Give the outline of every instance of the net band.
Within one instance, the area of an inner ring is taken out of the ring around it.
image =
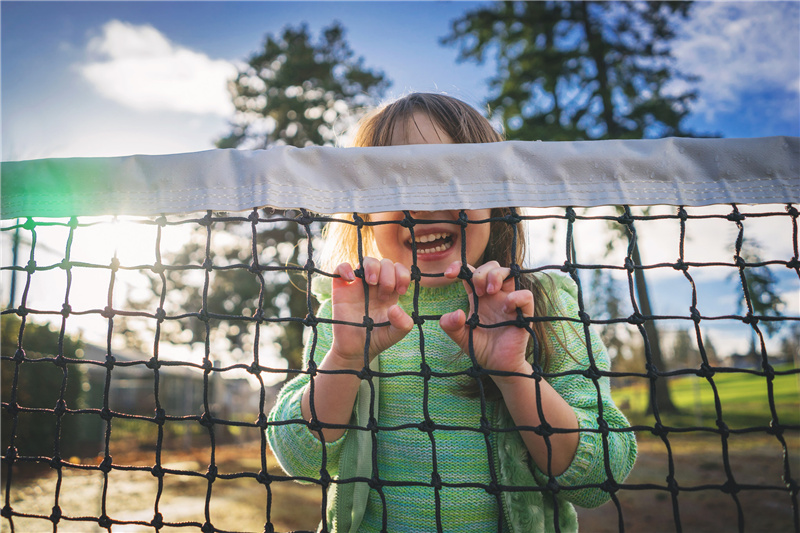
[[[563,142],[508,142],[487,144],[398,146],[342,149],[327,147],[277,147],[263,151],[214,150],[187,154],[98,158],[49,159],[2,163],[2,218],[121,214],[154,215],[206,210],[239,211],[266,205],[281,209],[305,208],[318,213],[369,212],[410,209],[465,209],[516,206],[536,207],[622,205],[672,205],[697,206],[726,203],[783,203],[800,201],[800,137],[771,137],[755,139],[690,139],[626,140]]]

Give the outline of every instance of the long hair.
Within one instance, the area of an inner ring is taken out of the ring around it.
[[[503,141],[504,137],[494,129],[488,121],[473,108],[460,100],[443,94],[421,93],[412,93],[378,109],[360,120],[352,146],[359,147],[389,146],[396,125],[414,121],[414,113],[425,113],[433,123],[450,137],[454,143],[486,143]],[[503,267],[521,267],[525,259],[526,241],[524,227],[521,221],[515,220],[513,208],[493,208],[490,215],[490,236],[483,258],[483,262],[496,261]],[[342,262],[358,263],[359,232],[353,214],[336,215],[340,221],[329,222],[325,229],[326,243],[321,264],[325,270],[331,271]],[[520,288],[530,290],[534,296],[535,316],[545,316],[549,301],[548,291],[542,285],[543,281],[531,275],[520,275]],[[538,343],[539,366],[546,368],[551,350],[548,332],[552,327],[550,322],[532,322],[530,326]],[[362,256],[381,257],[377,248],[371,226],[364,224],[361,229]],[[488,375],[481,380],[486,398],[497,398],[501,394]],[[480,392],[478,382],[473,382],[463,390],[468,396],[477,396]],[[528,349],[529,360],[534,354],[534,339],[530,341]],[[369,223],[369,214],[360,214],[359,218]],[[550,282],[546,276],[544,283]]]

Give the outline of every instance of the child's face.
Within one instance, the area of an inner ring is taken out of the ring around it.
[[[434,224],[417,224],[414,229],[417,253],[417,265],[423,274],[443,273],[446,268],[455,261],[461,261],[462,239],[462,229],[457,223],[459,215],[459,210],[441,210],[437,211],[411,211],[412,218],[442,221]],[[418,112],[408,122],[395,126],[390,144],[395,145],[422,144],[452,144],[453,140],[424,113]],[[383,257],[410,267],[412,262],[411,234],[409,229],[397,224],[385,224],[372,227],[377,247]],[[469,224],[466,228],[466,259],[469,264],[475,266],[480,265],[489,239],[489,222],[481,224]],[[378,222],[399,221],[405,217],[402,212],[383,212],[370,215],[371,220]],[[455,281],[443,277],[433,278],[423,277],[421,281],[422,286],[433,287],[446,285]],[[466,210],[469,220],[482,220],[490,218],[490,209]]]

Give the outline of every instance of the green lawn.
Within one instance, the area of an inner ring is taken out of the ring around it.
[[[716,388],[721,406],[723,420],[731,428],[739,428],[770,425],[771,415],[766,377],[740,372],[730,373],[717,373],[711,378]],[[716,415],[714,390],[708,379],[695,376],[685,376],[667,379],[673,401],[681,411],[678,415],[663,414],[662,420],[664,424],[682,427],[698,425],[715,426]],[[800,425],[800,393],[797,374],[776,375],[772,383],[772,395],[780,424]],[[645,415],[649,394],[649,381],[643,378],[639,382],[624,386],[612,383],[612,393],[615,400],[634,424],[652,425],[654,421],[652,415]],[[787,371],[792,367],[778,367],[775,371]]]

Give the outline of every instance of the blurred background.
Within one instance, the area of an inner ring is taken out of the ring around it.
[[[182,153],[216,148],[267,149],[273,146],[348,145],[354,123],[373,106],[414,91],[447,93],[478,107],[509,139],[553,141],[674,137],[800,136],[800,3],[790,2],[4,2],[0,3],[2,160]],[[61,431],[62,454],[74,464],[96,465],[113,452],[115,463],[152,466],[156,448],[174,469],[204,472],[209,463],[208,433],[197,421],[208,399],[215,416],[252,425],[220,429],[215,461],[227,471],[260,471],[260,432],[252,423],[287,377],[286,368],[299,368],[303,329],[299,324],[264,327],[257,337],[251,323],[219,320],[207,340],[204,323],[192,317],[165,322],[154,347],[155,321],[135,313],[151,313],[161,304],[169,316],[201,310],[204,278],[191,269],[167,271],[165,281],[148,268],[108,272],[113,257],[123,266],[154,265],[158,245],[166,265],[200,265],[206,256],[206,230],[187,217],[172,217],[156,245],[156,227],[134,217],[81,217],[73,236],[69,220],[53,220],[34,228],[3,221],[1,308],[20,306],[27,272],[12,269],[34,256],[39,266],[24,305],[57,315],[29,315],[21,340],[27,356],[43,363],[19,365],[14,361],[22,326],[15,313],[2,314],[3,402],[17,379],[18,405],[51,410],[19,416],[15,443],[21,455],[53,455],[53,405],[63,398],[69,408],[98,409],[104,402],[105,368],[74,364],[68,388],[52,356],[103,361],[110,346],[117,360],[132,364],[115,368],[109,408],[134,417],[115,420],[110,441],[104,441],[105,423],[94,414],[68,416]],[[645,377],[617,379],[615,397],[634,423],[652,426],[654,401],[670,426],[715,426],[717,398],[724,398],[725,421],[734,428],[766,427],[775,411],[783,424],[800,424],[797,364],[800,329],[797,321],[761,322],[763,339],[739,319],[702,323],[702,346],[708,364],[748,370],[715,378],[716,394],[706,380],[693,375],[669,378],[654,400]],[[691,212],[716,218],[689,223],[684,260],[731,265],[692,271],[704,316],[745,315],[747,286],[755,314],[783,319],[800,317],[800,283],[795,272],[769,260],[789,261],[797,245],[788,216],[749,218],[740,255],[755,266],[742,275],[732,264],[738,227],[724,218],[731,206],[714,206]],[[305,228],[282,219],[287,213],[260,212],[267,220],[256,236],[260,264],[279,268],[265,278],[266,298],[259,304],[259,285],[246,269],[219,270],[212,275],[207,309],[212,313],[251,317],[259,307],[270,316],[303,317],[307,313],[302,280],[278,269],[305,262]],[[669,268],[650,270],[633,291],[618,270],[581,274],[593,319],[629,317],[632,298],[649,302],[655,315],[686,316],[693,292],[681,272]],[[661,484],[676,462],[682,485],[733,479],[716,433],[672,433],[669,453],[661,439],[644,430],[640,436],[642,453],[631,482]],[[765,432],[728,442],[737,482],[779,486],[787,464],[797,480],[797,431],[793,431],[786,459],[779,441]],[[696,331],[687,320],[663,320],[647,326],[657,367],[668,372],[699,368],[702,360]],[[217,487],[211,506],[219,528],[263,530],[265,495],[240,478]],[[278,530],[316,527],[321,489],[287,482],[273,484],[270,518]],[[575,224],[575,247],[579,262],[622,265],[628,242],[624,227],[598,219]],[[128,521],[152,520],[156,478],[113,470],[109,516]],[[161,371],[159,398],[168,414],[187,418],[167,425],[161,445],[151,417],[155,407],[153,372],[144,365],[157,351],[160,359],[221,367],[252,362],[256,342],[266,371],[259,382],[243,368],[214,373],[209,387],[195,366],[172,366]],[[56,477],[46,464],[18,465],[15,489],[4,495],[17,511],[50,515]],[[736,525],[737,507],[730,496],[713,490],[682,496],[684,529],[716,532],[723,518]],[[679,253],[679,224],[674,219],[637,222],[636,264],[674,263]],[[164,519],[204,521],[205,480],[175,475],[162,491]],[[674,530],[670,493],[656,490],[624,494],[626,525],[637,531],[664,522],[664,530]],[[633,324],[616,324],[601,328],[617,372],[645,372],[643,337]],[[249,222],[214,223],[213,256],[215,267],[252,262]],[[556,217],[531,224],[531,265],[564,264],[566,223]],[[65,514],[99,516],[103,478],[99,471],[67,470],[77,478],[61,502]],[[763,530],[787,530],[795,519],[786,493],[762,488],[740,498],[762,517]],[[615,507],[583,512],[594,530],[618,530]],[[59,316],[66,296],[75,310],[120,309],[112,331],[100,312]],[[59,267],[67,249],[72,261],[106,268],[71,269],[70,282]],[[580,211],[586,217],[618,216],[614,207]],[[758,373],[766,360],[780,372],[771,382]],[[675,215],[675,208],[657,206],[635,214]],[[784,206],[744,207],[743,212],[784,212]],[[7,450],[10,417],[3,411],[3,451]],[[74,523],[76,531],[97,531],[96,521]],[[42,521],[31,521],[25,530],[36,531]],[[269,473],[281,473],[270,456]]]

